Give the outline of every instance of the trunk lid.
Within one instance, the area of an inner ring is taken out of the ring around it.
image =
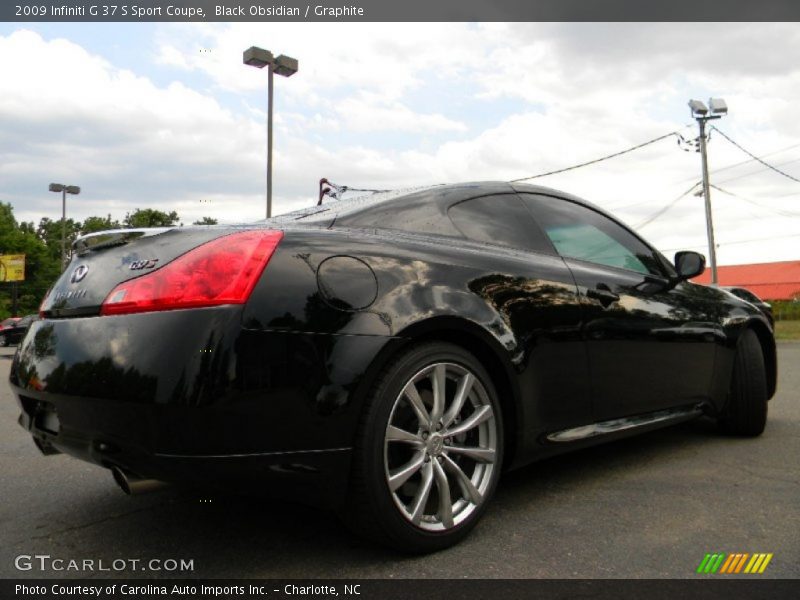
[[[99,314],[101,305],[107,296],[118,284],[154,271],[164,266],[174,259],[202,244],[238,230],[230,227],[204,227],[200,228],[156,228],[116,230],[100,232],[81,237],[73,245],[73,259],[57,281],[42,304],[41,311],[43,316],[60,318],[95,315]]]

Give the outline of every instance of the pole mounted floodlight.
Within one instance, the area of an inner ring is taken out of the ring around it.
[[[700,100],[690,100],[688,104],[693,118],[698,122],[699,130],[699,140],[702,163],[703,192],[705,207],[710,264],[711,268],[711,281],[713,285],[718,285],[718,279],[716,257],[716,247],[714,238],[713,221],[710,197],[710,191],[707,150],[706,121],[718,119],[728,113],[728,106],[722,98],[710,98],[707,106]]]
[[[61,251],[62,259],[62,273],[66,266],[66,194],[78,195],[81,191],[79,186],[70,185],[66,185],[58,183],[50,183],[48,189],[52,192],[62,192],[62,245]]]
[[[276,74],[289,77],[298,71],[298,61],[295,59],[284,55],[280,55],[275,60],[273,69]]]
[[[244,51],[243,56],[243,62],[247,65],[262,68],[272,64],[274,60],[272,53],[263,49],[254,46]]]
[[[690,100],[689,105],[693,117],[704,116],[708,113],[708,109],[706,105],[702,101],[696,100]]]
[[[709,107],[714,115],[719,115],[721,116],[727,114],[728,110],[727,104],[723,99],[719,98],[711,98],[709,101]]]
[[[269,219],[272,214],[272,142],[273,98],[273,74],[289,77],[298,71],[298,60],[281,54],[276,59],[269,50],[253,46],[243,52],[243,64],[261,69],[267,66],[268,70],[268,105],[267,128],[267,144],[266,215]]]

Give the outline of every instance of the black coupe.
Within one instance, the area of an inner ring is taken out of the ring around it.
[[[7,319],[3,321],[3,325],[0,329],[0,347],[16,344],[23,338],[31,324],[38,319],[38,315],[32,314],[16,319]]]
[[[733,435],[760,435],[776,385],[776,355],[773,331],[767,318],[751,304],[715,288],[687,282],[705,268],[703,256],[680,251],[672,264],[625,225],[586,201],[547,188],[503,183],[474,183],[386,193],[313,207],[255,225],[110,231],[83,237],[75,243],[72,262],[41,305],[41,320],[34,322],[14,358],[10,379],[21,409],[20,421],[44,454],[63,452],[113,470],[118,481],[130,492],[157,480],[177,483],[259,481],[279,495],[336,508],[359,532],[396,547],[419,552],[441,549],[463,538],[486,510],[501,472],[561,452],[707,415]]]

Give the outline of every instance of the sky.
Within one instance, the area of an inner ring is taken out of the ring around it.
[[[77,23],[0,24],[0,201],[12,203],[18,221],[61,218],[61,196],[47,191],[50,181],[81,186],[81,195],[68,197],[67,217],[106,216],[119,219],[138,207],[178,212],[185,225],[206,215],[225,223],[257,221],[265,215],[266,72],[242,65],[242,51],[253,44],[299,59],[299,72],[290,78],[275,77],[275,103],[273,211],[278,214],[315,204],[320,177],[355,188],[393,189],[440,183],[516,179],[584,163],[678,130],[687,141],[698,135],[686,103],[691,98],[723,97],[731,110],[714,124],[739,145],[790,176],[784,176],[755,161],[715,131],[710,135],[709,156],[718,264],[800,260],[800,181],[800,133],[800,112],[793,106],[800,92],[800,23],[517,23],[398,23]],[[708,253],[703,198],[686,192],[701,179],[700,155],[673,137],[601,163],[530,181],[581,196],[623,219],[669,257],[682,248]]]

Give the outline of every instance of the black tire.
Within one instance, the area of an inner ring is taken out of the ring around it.
[[[0,347],[4,347],[8,345],[7,339],[6,336],[2,335],[0,335]]]
[[[440,342],[425,342],[412,347],[394,358],[377,378],[364,407],[355,445],[348,502],[343,514],[345,522],[360,535],[406,553],[425,553],[444,549],[462,540],[481,518],[495,490],[502,465],[503,431],[499,400],[490,377],[475,357],[456,345]],[[440,426],[424,426],[421,414],[429,416],[428,425],[436,412],[433,388],[443,379],[444,401],[439,402]],[[415,473],[397,487],[396,474],[413,463],[424,460]],[[417,429],[418,442],[394,438],[395,426],[405,432]],[[411,391],[418,392],[426,411],[418,412],[408,398]],[[483,453],[480,460],[455,451],[466,449]],[[461,394],[463,405],[455,401],[461,388],[470,390]]]
[[[766,370],[762,349],[756,334],[753,330],[747,329],[740,336],[737,346],[730,389],[726,406],[720,422],[724,431],[729,434],[743,436],[758,436],[764,431],[768,412],[768,399]]]

